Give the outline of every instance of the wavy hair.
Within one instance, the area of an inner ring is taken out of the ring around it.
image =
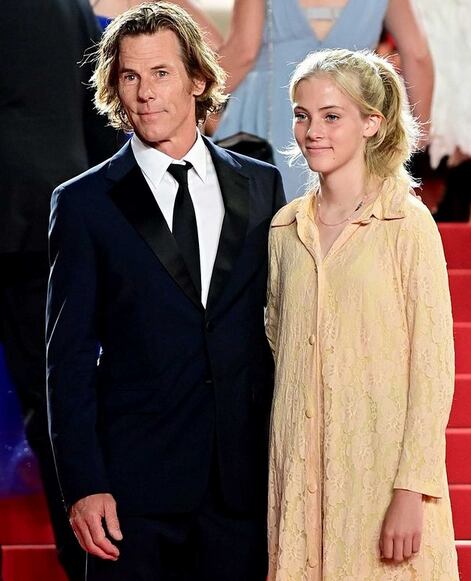
[[[133,129],[122,106],[118,92],[118,74],[120,43],[124,37],[144,34],[151,35],[163,30],[171,30],[177,36],[185,69],[190,79],[202,78],[207,82],[202,95],[196,96],[195,112],[197,122],[203,122],[209,113],[217,112],[227,99],[224,90],[226,74],[220,66],[216,55],[206,42],[202,31],[186,11],[172,3],[156,1],[142,4],[125,12],[112,21],[105,31],[102,38],[93,54],[87,58],[96,64],[90,83],[95,90],[95,106],[100,113],[107,115],[111,126],[128,132]]]
[[[294,102],[297,87],[302,80],[314,77],[329,77],[348,96],[357,104],[362,115],[378,115],[383,119],[376,134],[367,139],[364,155],[367,177],[391,178],[395,180],[407,180],[412,186],[416,184],[406,168],[412,154],[416,150],[420,132],[418,123],[411,114],[406,97],[403,83],[389,61],[369,51],[352,51],[344,49],[335,49],[310,53],[296,68],[291,79],[289,89],[291,101]],[[293,143],[286,152],[291,165],[302,156],[297,144]],[[318,185],[318,177],[314,176],[314,185]]]

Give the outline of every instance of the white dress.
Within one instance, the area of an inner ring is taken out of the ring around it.
[[[435,65],[435,86],[432,109],[431,145],[429,150],[432,167],[436,167],[444,156],[451,155],[458,146],[466,155],[471,155],[471,109],[469,105],[471,94],[471,0],[413,0],[418,19],[426,33]]]

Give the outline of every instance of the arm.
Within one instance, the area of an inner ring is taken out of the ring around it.
[[[205,12],[198,7],[193,0],[173,0],[173,3],[176,4],[188,12],[197,23],[204,31],[206,34],[206,40],[213,50],[217,50],[222,44],[224,39],[221,33],[211,20],[206,16]]]
[[[252,68],[257,58],[262,41],[265,16],[265,0],[235,0],[232,16],[230,30],[227,40],[220,45],[216,51],[219,55],[220,64],[227,74],[226,92],[230,93],[234,91]],[[211,135],[215,132],[219,121],[219,114],[212,114],[207,120],[205,127],[206,134]]]
[[[424,497],[441,497],[445,485],[445,431],[451,406],[454,382],[454,359],[452,318],[446,266],[440,237],[436,226],[429,212],[418,202],[413,201],[419,206],[413,216],[407,216],[399,238],[398,251],[401,263],[402,283],[410,345],[410,364],[408,400],[402,451],[394,485],[393,497],[384,520],[380,540],[380,549],[383,556],[399,562],[419,550],[422,530],[423,504]]]
[[[96,433],[97,412],[96,408],[97,332],[97,263],[92,240],[76,201],[81,195],[72,199],[59,187],[53,194],[50,228],[50,255],[51,271],[48,289],[47,310],[47,358],[48,412],[51,438],[60,485],[67,507],[71,507],[70,516],[71,524],[80,543],[84,549],[102,558],[115,559],[119,553],[106,537],[102,525],[102,518],[105,517],[111,535],[115,538],[120,538],[119,528],[114,501],[110,494],[105,493],[110,489]]]
[[[235,0],[231,22],[230,32],[227,39],[219,48],[220,64],[228,74],[227,92],[233,92],[251,69],[256,61],[262,41],[265,16],[265,0]]]
[[[268,250],[268,271],[267,294],[267,307],[265,317],[265,328],[268,341],[273,354],[275,354],[275,347],[277,338],[278,328],[279,267],[279,262],[275,239],[275,233],[276,229],[271,226],[269,231]],[[273,202],[273,216],[286,204],[286,200],[281,175],[277,169],[275,169],[275,184]]]
[[[267,306],[265,316],[265,330],[268,341],[273,354],[275,356],[278,331],[279,310],[279,265],[278,258],[275,246],[275,237],[274,230],[271,226],[269,233],[269,244],[268,253],[269,257],[268,272],[267,295]]]
[[[390,0],[385,20],[385,26],[395,39],[401,61],[401,65],[409,99],[410,104],[414,114],[423,125],[422,130],[424,135],[420,146],[426,146],[428,139],[434,81],[434,71],[432,57],[422,28],[418,22],[409,0]]]
[[[451,407],[454,385],[454,363],[453,326],[447,270],[440,236],[436,225],[427,209],[420,202],[413,200],[419,207],[415,215],[407,218],[400,236],[399,249],[401,261],[402,279],[410,346],[410,366],[408,404],[402,451],[394,488],[411,490],[427,496],[439,498],[443,495],[445,467],[445,431]]]

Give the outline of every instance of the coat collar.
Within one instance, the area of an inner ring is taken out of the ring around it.
[[[315,249],[320,247],[318,230],[315,225],[315,193],[309,193],[304,196],[295,200],[280,210],[271,223],[272,228],[294,225],[299,239],[313,258],[317,265],[323,261]],[[371,223],[373,219],[380,221],[401,219],[405,217],[405,205],[410,185],[403,183],[402,187],[398,182],[390,183],[385,182],[378,196],[367,206],[357,220],[351,222],[352,225],[360,226]],[[339,241],[348,234],[345,230],[339,237]]]
[[[176,243],[136,161],[129,142],[109,160],[106,177],[115,183],[110,193],[113,200],[125,216],[147,243],[165,268],[182,290],[198,308],[203,309],[200,298],[197,294]],[[244,244],[248,226],[250,186],[248,177],[242,173],[240,165],[236,159],[207,139],[203,138],[213,161],[220,186],[225,209],[225,213],[207,301],[207,312],[212,311],[220,298],[229,279],[235,262]]]
[[[371,222],[373,218],[381,221],[388,220],[403,219],[406,215],[406,203],[408,195],[413,195],[409,183],[404,180],[399,182],[391,179],[385,180],[377,197],[368,205],[364,209],[361,215],[355,220],[350,223],[355,224],[366,224]],[[314,214],[312,207],[316,193],[311,192],[295,200],[283,208],[275,217],[272,222],[272,227],[286,226],[291,224],[295,221],[299,223],[307,220],[312,220]]]

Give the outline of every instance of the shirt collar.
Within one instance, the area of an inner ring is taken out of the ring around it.
[[[206,182],[207,168],[206,148],[200,132],[197,128],[197,137],[195,143],[185,156],[180,160],[176,160],[164,153],[146,144],[135,134],[133,136],[131,140],[131,147],[137,162],[142,171],[150,180],[155,188],[159,185],[170,164],[179,161],[187,161],[191,163],[196,173],[202,182]]]

